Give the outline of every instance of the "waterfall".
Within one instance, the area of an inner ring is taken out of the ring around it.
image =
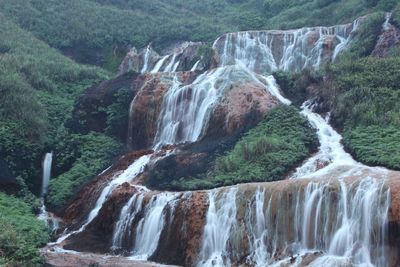
[[[338,54],[346,48],[358,26],[359,19],[350,24],[327,27],[318,27],[284,31],[250,31],[225,34],[215,41],[213,46],[219,56],[220,61],[218,65],[223,66],[241,63],[250,69],[258,73],[270,74],[276,70],[295,71],[299,71],[305,68],[319,69],[321,65],[335,59]],[[329,41],[333,49],[325,45]]]
[[[146,48],[145,54],[144,57],[144,61],[143,66],[140,72],[142,73],[142,74],[146,72],[149,66],[149,64],[150,56],[152,51],[150,46],[149,44]]]
[[[387,215],[390,203],[389,199],[390,193],[385,184],[385,179],[374,179],[366,176],[364,179],[348,184],[343,180],[328,182],[312,182],[307,185],[304,190],[300,190],[291,198],[284,198],[280,195],[274,193],[272,188],[268,193],[258,188],[255,194],[253,203],[249,210],[250,214],[248,224],[250,235],[250,243],[251,253],[247,261],[257,266],[281,266],[276,263],[293,263],[293,258],[316,252],[323,253],[309,266],[354,266],[386,266],[385,259],[384,242],[387,235]],[[264,203],[269,203],[265,208]],[[339,182],[337,186],[332,185]]]
[[[385,20],[383,26],[383,30],[386,31],[390,30],[390,26],[391,26],[390,22],[391,16],[392,18],[392,13],[390,12],[386,12],[385,15]]]
[[[162,108],[159,121],[158,130],[155,139],[155,147],[158,148],[166,144],[174,144],[186,142],[194,142],[200,137],[204,130],[209,118],[211,110],[214,105],[223,92],[223,85],[219,84],[221,77],[226,73],[225,68],[219,68],[200,75],[191,85],[182,86],[176,77],[173,84],[164,97]]]
[[[312,111],[314,107],[311,101],[306,101],[302,106],[302,110],[301,112],[308,120],[312,126],[316,129],[320,145],[318,153],[310,158],[301,166],[297,168],[292,178],[298,178],[308,176],[312,174],[313,176],[320,175],[324,172],[327,172],[333,168],[340,165],[349,165],[353,166],[358,164],[351,156],[351,155],[344,151],[343,145],[341,143],[342,136],[335,131],[329,123],[329,117],[325,119],[318,114]],[[318,171],[319,167],[323,170]]]
[[[170,56],[171,55],[167,55],[163,57],[159,60],[158,60],[156,64],[151,72],[151,73],[155,73],[159,72],[164,63]]]
[[[128,238],[131,236],[131,226],[132,222],[136,216],[141,210],[144,196],[141,192],[133,195],[127,203],[122,209],[114,230],[112,243],[113,243],[112,249],[115,250],[122,248],[123,239],[127,234]]]
[[[53,154],[51,151],[50,153],[46,153],[42,165],[43,172],[42,177],[42,185],[41,194],[42,198],[46,196],[47,194],[49,182],[51,174],[51,169]]]
[[[201,61],[202,60],[198,60],[193,66],[190,71],[196,71],[196,70],[198,66]]]
[[[178,62],[174,62],[176,61],[177,54],[173,54],[172,58],[168,65],[167,65],[163,71],[166,72],[173,72],[175,71],[177,66],[176,63],[180,64],[179,63],[179,60]]]
[[[56,243],[60,243],[62,242],[72,235],[79,233],[85,230],[86,226],[94,220],[98,214],[103,205],[116,187],[135,178],[144,171],[145,166],[147,165],[150,160],[151,155],[144,155],[133,162],[127,169],[120,173],[115,175],[114,177],[107,185],[102,191],[96,202],[95,207],[92,209],[83,225],[77,230],[63,236],[58,239]]]
[[[151,198],[150,203],[147,208],[146,214],[141,220],[138,225],[136,229],[136,236],[135,245],[133,251],[134,258],[137,259],[147,260],[153,253],[156,250],[162,230],[164,226],[164,210],[168,204],[170,202],[175,198],[175,194],[169,193],[161,193],[156,195]]]
[[[207,219],[206,224],[204,227],[203,239],[198,266],[230,266],[229,256],[230,253],[227,248],[227,245],[232,227],[236,224],[236,195],[237,189],[234,187],[226,192],[221,193],[220,191],[214,190],[209,192],[209,208],[207,214]]]

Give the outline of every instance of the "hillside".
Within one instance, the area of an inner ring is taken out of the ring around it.
[[[163,0],[142,1],[130,0],[0,0],[0,218],[10,230],[1,235],[0,264],[21,265],[42,264],[37,249],[47,241],[48,234],[32,215],[39,213],[43,155],[52,150],[54,154],[49,192],[45,199],[46,207],[64,220],[62,227],[79,230],[78,225],[88,227],[67,240],[67,247],[79,251],[124,254],[133,241],[115,239],[119,212],[132,195],[147,199],[167,214],[167,207],[174,197],[180,204],[195,209],[198,204],[204,218],[214,193],[219,209],[228,200],[237,184],[259,182],[269,193],[270,182],[299,177],[304,173],[332,167],[332,173],[338,172],[336,153],[347,160],[361,164],[361,172],[375,178],[383,167],[395,178],[400,167],[400,4],[395,0],[257,0],[245,1],[237,0],[205,1]],[[172,237],[164,230],[159,233],[165,241],[154,251],[149,243],[146,258],[171,264],[194,264],[192,247],[174,247],[174,257],[164,254]],[[188,212],[173,219],[182,223],[199,215]],[[206,222],[200,220],[193,228],[195,241],[200,242],[199,230]],[[93,218],[85,220],[97,206],[105,189],[109,190]],[[260,194],[255,187],[248,190],[244,184],[239,189],[244,194]],[[159,193],[167,190],[183,192],[154,198]],[[129,170],[139,160],[147,161],[140,169]],[[138,184],[154,191],[147,194],[136,188]],[[128,175],[139,176],[129,187]],[[182,244],[190,243],[185,233],[180,236]],[[294,181],[298,193],[306,187]],[[201,191],[228,186],[229,190]],[[195,200],[185,198],[193,192],[188,190],[194,190]],[[207,263],[210,256],[197,254]],[[279,205],[290,205],[282,200],[276,200]],[[17,220],[33,221],[30,226]],[[235,264],[244,262],[231,256]],[[347,184],[355,193],[359,189]],[[130,221],[135,229],[139,223]],[[321,120],[331,118],[325,125]],[[170,231],[179,232],[170,225]]]

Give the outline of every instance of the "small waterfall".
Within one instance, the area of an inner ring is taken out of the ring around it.
[[[385,20],[383,26],[383,30],[386,31],[390,30],[391,24],[390,25],[390,20],[392,16],[392,13],[390,12],[386,12],[385,15]]]
[[[135,246],[133,250],[133,258],[138,259],[147,260],[153,253],[156,250],[162,230],[164,226],[164,211],[167,205],[175,198],[175,194],[169,193],[161,193],[152,197],[146,209],[146,214],[141,220],[138,225],[136,229],[136,235]]]
[[[145,194],[139,193],[133,195],[127,203],[122,209],[114,230],[112,243],[113,243],[112,249],[115,250],[122,248],[122,243],[125,236],[131,237],[131,225],[137,213],[141,211],[144,195]]]
[[[47,194],[49,182],[51,174],[51,169],[53,154],[53,152],[49,152],[51,153],[46,153],[42,165],[43,173],[42,178],[42,182],[41,197],[44,198]]]
[[[198,66],[201,61],[202,60],[198,60],[193,66],[190,71],[196,71],[196,70]]]
[[[142,173],[145,167],[150,161],[150,155],[144,155],[136,160],[125,170],[121,173],[117,174],[110,182],[102,191],[99,197],[96,202],[95,207],[91,211],[88,216],[85,222],[79,229],[70,233],[59,238],[56,243],[61,243],[69,237],[74,234],[82,232],[86,227],[98,214],[103,205],[116,187],[137,177],[141,173]]]
[[[166,144],[175,144],[185,142],[194,142],[200,137],[204,130],[209,118],[211,110],[217,100],[223,92],[224,86],[218,83],[225,72],[226,68],[219,68],[200,75],[191,85],[182,86],[176,77],[173,84],[164,97],[162,109],[160,116],[157,134],[155,140],[155,147],[158,148]]]
[[[177,54],[173,54],[172,58],[168,65],[167,65],[163,71],[164,72],[175,72],[176,68],[177,68],[177,64],[179,64],[179,60],[177,63],[176,60]]]
[[[220,191],[216,190],[210,191],[209,196],[209,208],[207,214],[207,219],[205,227],[204,225],[203,241],[200,256],[200,261],[198,262],[198,266],[229,266],[230,264],[228,247],[227,246],[231,230],[236,223],[236,198],[237,188],[233,187],[226,192],[221,193]]]
[[[275,79],[274,76],[271,75],[265,78],[265,79],[267,86],[268,91],[274,96],[281,102],[286,105],[290,105],[291,103],[291,101],[281,95],[280,90],[278,84],[277,84]]]
[[[302,114],[307,118],[310,123],[317,131],[318,138],[320,143],[320,147],[318,153],[310,158],[301,166],[297,169],[292,178],[298,178],[310,175],[321,175],[321,172],[317,172],[321,167],[323,172],[326,172],[339,165],[355,165],[359,164],[351,157],[351,155],[344,151],[343,145],[341,143],[342,136],[334,130],[329,124],[328,119],[330,118],[324,119],[318,114],[312,111],[314,107],[311,101],[306,101],[302,106]],[[329,168],[325,167],[329,166]]]
[[[151,72],[151,73],[155,73],[159,72],[164,63],[170,56],[171,55],[167,55],[163,57],[159,60],[158,60],[156,64]]]
[[[145,52],[143,66],[140,72],[143,74],[143,73],[147,72],[149,66],[149,62],[151,53],[152,52],[151,47],[152,46],[148,45]]]

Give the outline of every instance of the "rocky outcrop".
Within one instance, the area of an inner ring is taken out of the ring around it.
[[[390,23],[391,14],[387,12],[386,17],[386,19],[383,25],[381,34],[379,37],[374,49],[371,54],[372,56],[379,57],[384,57],[388,55],[390,53],[391,49],[397,46],[400,46],[400,30]]]
[[[232,84],[230,89],[217,105],[210,120],[206,137],[220,137],[233,135],[239,132],[243,132],[248,129],[255,126],[264,116],[270,109],[279,105],[279,101],[266,90],[265,85],[255,82],[240,82]]]
[[[199,49],[205,44],[199,42],[180,42],[168,47],[162,51],[162,56],[153,50],[150,45],[138,52],[136,48],[132,48],[120,65],[118,75],[121,75],[130,71],[142,73],[150,72],[154,73],[159,72],[171,72],[195,70],[203,69],[209,64],[203,60]]]
[[[128,132],[128,144],[130,148],[134,150],[152,147],[155,136],[157,131],[159,115],[162,107],[165,93],[171,88],[176,79],[182,86],[191,83],[195,78],[197,73],[191,72],[181,72],[176,74],[168,73],[154,73],[156,74],[147,73],[140,76],[138,78],[135,82],[137,88],[139,88],[137,94],[131,104],[130,109]]]
[[[91,131],[104,132],[107,126],[107,108],[111,105],[117,102],[118,98],[122,97],[126,98],[126,103],[130,103],[137,91],[134,81],[138,77],[137,73],[130,72],[116,78],[102,82],[102,83],[93,86],[86,90],[82,96],[76,101],[72,115],[72,119],[67,122],[68,127],[78,132],[86,134]],[[118,129],[113,129],[116,133],[115,135],[121,140],[125,140],[126,138],[127,121],[126,120],[122,122],[121,127],[115,127]],[[120,96],[118,95],[123,90],[125,90],[124,95]],[[126,107],[121,107],[128,111],[128,106]]]
[[[100,195],[102,191],[109,181],[115,178],[115,176],[125,169],[133,162],[140,157],[149,154],[153,151],[145,150],[141,151],[136,151],[128,153],[123,156],[113,165],[87,184],[82,186],[82,187],[71,201],[64,210],[61,210],[56,213],[59,217],[63,217],[64,221],[68,225],[70,229],[78,228],[83,222],[86,218],[90,211],[95,205],[97,199]]]

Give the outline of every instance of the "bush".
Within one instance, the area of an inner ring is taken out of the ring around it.
[[[121,148],[121,145],[113,139],[102,134],[96,133],[90,133],[87,135],[70,134],[66,140],[56,148],[56,158],[58,163],[61,164],[71,160],[74,162],[70,163],[71,168],[60,175],[51,180],[49,186],[49,192],[47,197],[47,201],[51,209],[58,209],[64,205],[83,185],[111,164],[113,159],[119,152]]]
[[[44,223],[40,221],[33,215],[29,206],[16,198],[0,193],[0,265],[21,266],[36,266],[40,264],[41,260],[38,248],[42,246],[48,242],[48,233]]]

